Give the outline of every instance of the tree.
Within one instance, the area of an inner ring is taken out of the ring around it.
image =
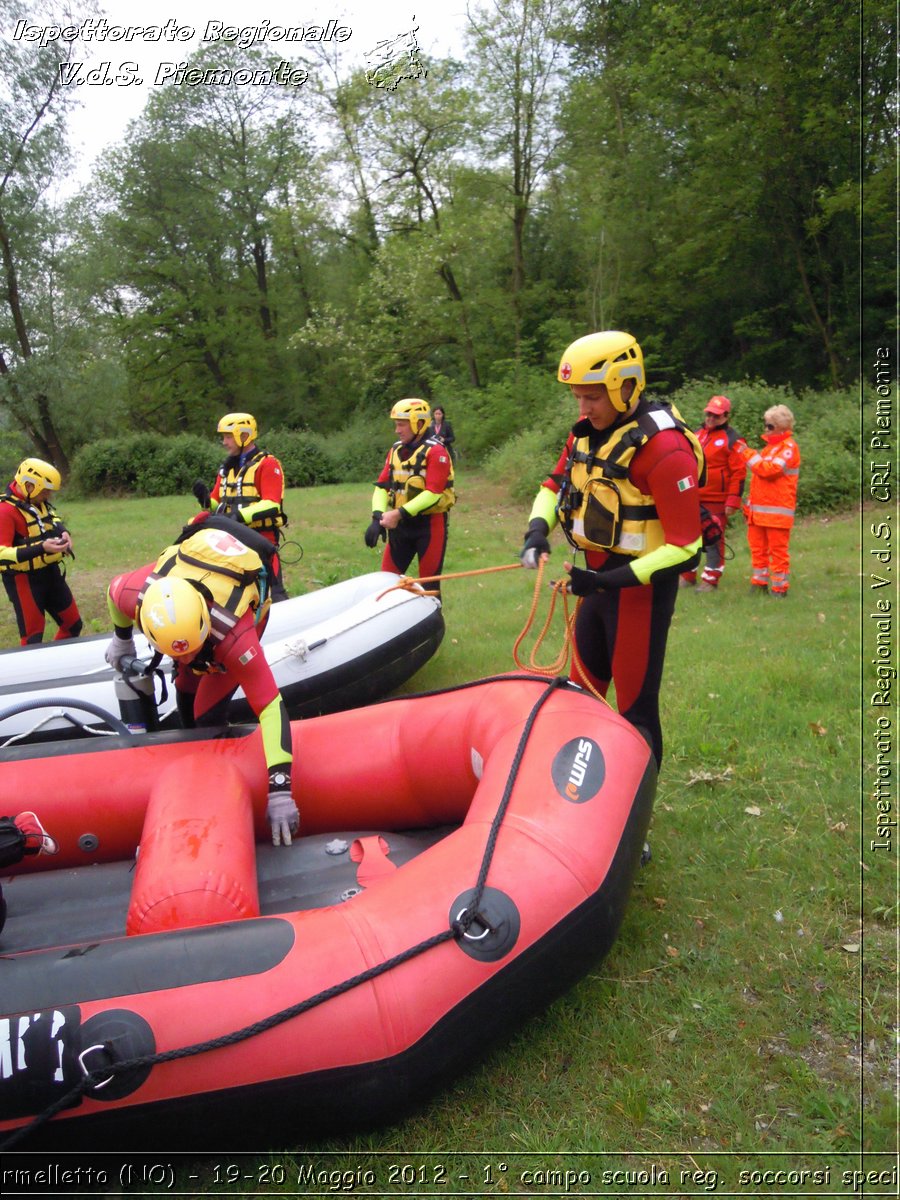
[[[594,248],[601,242],[617,288],[604,302],[616,321],[655,332],[674,378],[688,370],[760,374],[773,381],[836,382],[853,376],[857,320],[859,224],[848,198],[858,191],[860,158],[859,61],[868,62],[887,32],[886,20],[872,20],[860,39],[860,19],[852,6],[824,6],[809,0],[786,0],[776,5],[750,0],[725,10],[713,0],[700,0],[690,8],[644,0],[592,0],[573,52],[579,78],[565,115],[575,196]]]
[[[511,224],[511,293],[518,312],[516,356],[521,354],[521,295],[527,281],[526,231],[536,191],[550,169],[559,144],[560,133],[557,122],[566,52],[562,37],[574,21],[579,6],[569,0],[492,0],[487,4],[468,10],[472,69],[485,115],[484,146],[489,160],[500,168]]]
[[[73,56],[76,42],[39,44],[15,39],[11,35],[22,12],[11,0],[0,0],[4,70],[0,83],[0,259],[3,281],[0,297],[0,406],[27,435],[37,452],[67,473],[68,455],[57,430],[58,383],[61,373],[53,361],[52,314],[53,285],[56,275],[53,256],[47,249],[58,239],[58,218],[46,200],[45,192],[66,162],[65,113],[74,95],[63,86],[63,63]],[[36,23],[67,24],[56,10],[43,7],[28,14]]]
[[[145,396],[145,420],[188,430],[225,405],[288,419],[302,399],[302,377],[296,353],[288,347],[286,335],[305,314],[304,230],[297,226],[304,202],[315,190],[311,152],[304,132],[302,87],[281,78],[276,62],[253,49],[243,51],[224,43],[193,59],[188,69],[207,82],[195,87],[168,87],[155,93],[124,144],[112,153],[101,177],[106,211],[101,222],[102,236],[116,246],[114,318],[125,345],[130,372]],[[247,86],[235,81],[238,71],[261,81]]]

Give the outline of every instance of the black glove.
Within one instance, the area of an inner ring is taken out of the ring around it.
[[[387,534],[387,530],[379,523],[383,514],[380,512],[373,512],[371,522],[364,534],[365,545],[370,548],[375,548],[379,539],[386,540]]]
[[[540,517],[535,517],[530,521],[519,559],[526,568],[535,569],[542,554],[551,554],[551,549],[548,539],[549,527],[546,520]]]
[[[569,575],[568,582],[569,590],[576,596],[583,597],[603,589],[602,575],[598,572],[573,566]]]
[[[198,479],[194,483],[192,487],[192,492],[202,509],[209,509],[211,502],[210,490],[202,480]]]

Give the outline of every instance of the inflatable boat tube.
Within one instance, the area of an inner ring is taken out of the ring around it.
[[[294,723],[294,794],[301,813],[301,834],[290,847],[272,847],[265,818],[266,776],[259,730],[237,726],[220,739],[187,732],[14,748],[0,756],[0,795],[28,797],[60,853],[24,860],[2,880],[9,913],[0,937],[0,1144],[125,1150],[150,1145],[198,1150],[296,1144],[315,1130],[347,1131],[398,1118],[451,1077],[492,1050],[520,1020],[572,985],[607,952],[617,934],[650,819],[656,778],[650,751],[640,735],[605,704],[563,681],[506,675],[443,692],[404,698]]]
[[[444,626],[440,603],[435,597],[397,588],[398,576],[385,572],[373,572],[273,605],[261,644],[292,718],[318,715],[375,702],[408,680],[435,652],[443,638]],[[83,701],[117,717],[120,712],[114,674],[103,658],[110,637],[106,634],[0,651],[0,714],[29,703],[33,707],[0,720],[0,748],[11,739],[33,741],[80,735],[103,725],[97,717],[74,708],[66,716],[64,700]],[[174,691],[170,686],[165,697],[157,681],[156,694],[162,728],[177,728]],[[255,719],[240,690],[231,706],[231,718],[239,722]],[[139,657],[149,659],[153,651],[138,630],[134,639]]]

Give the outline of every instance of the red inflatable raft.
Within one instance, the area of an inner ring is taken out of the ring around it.
[[[506,677],[294,723],[295,787],[303,833],[291,847],[271,847],[264,812],[266,775],[258,729],[239,727],[223,738],[183,733],[9,750],[0,759],[0,796],[28,798],[61,849],[56,857],[27,860],[2,881],[9,914],[0,938],[0,1142],[101,1149],[183,1145],[194,1150],[294,1142],[313,1128],[347,1129],[394,1117],[491,1048],[516,1019],[542,1006],[584,974],[615,940],[650,818],[656,776],[645,740],[609,707],[563,681]]]

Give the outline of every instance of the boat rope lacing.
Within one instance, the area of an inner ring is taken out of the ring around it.
[[[529,654],[527,662],[521,660],[519,652],[534,623],[542,594],[545,559],[539,558],[530,610],[522,630],[513,645],[513,660],[520,670],[548,678],[564,674],[571,653],[573,669],[577,670],[582,686],[595,697],[608,705],[608,701],[592,683],[577,650],[574,629],[581,598],[577,598],[574,610],[570,614],[569,603],[570,590],[567,579],[553,581],[550,585],[552,596],[546,618]],[[523,563],[518,562],[490,567],[419,578],[401,576],[400,581],[385,592],[402,589],[428,595],[438,595],[421,587],[427,583],[465,578],[504,571],[523,569]],[[560,595],[563,601],[563,640],[559,653],[551,664],[542,667],[536,662],[537,654],[549,632]]]
[[[49,696],[44,698],[21,701],[0,712],[0,722],[14,716],[27,712],[55,706],[62,706],[37,722],[29,731],[12,736],[0,744],[0,749],[4,749],[19,740],[30,735],[52,720],[64,719],[84,733],[98,734],[102,736],[107,734],[130,736],[127,726],[118,718],[91,702],[64,697]],[[74,717],[65,709],[73,709],[86,712],[102,719],[109,727],[108,731],[93,729]]]
[[[319,993],[242,1028],[201,1043],[166,1051],[108,1062],[89,1071],[84,1061],[85,1051],[79,1059],[84,1075],[74,1086],[26,1125],[15,1130],[0,1143],[0,1149],[10,1150],[62,1111],[75,1105],[81,1096],[108,1083],[113,1077],[153,1066],[185,1059],[240,1043],[277,1027],[357,987],[370,982],[448,941],[462,939],[474,923],[492,933],[492,927],[480,910],[491,864],[502,824],[509,806],[527,745],[541,709],[555,691],[571,685],[566,678],[556,677],[550,680],[529,713],[518,742],[501,798],[489,830],[473,894],[465,909],[452,919],[449,926],[389,959]],[[498,681],[498,676],[445,690],[454,691]],[[111,1045],[101,1045],[90,1050],[102,1050],[112,1058]],[[522,676],[502,676],[502,681],[521,680]],[[528,681],[539,682],[533,675],[526,675]]]
[[[338,628],[334,632],[310,642],[301,636],[284,640],[284,653],[267,658],[271,666],[293,657],[305,662],[311,652],[373,621],[381,621],[385,615],[383,607]],[[374,598],[376,602],[395,588],[391,588]],[[419,589],[419,594],[431,596],[435,594]],[[406,590],[415,592],[415,588]],[[266,642],[262,648],[266,650]]]

